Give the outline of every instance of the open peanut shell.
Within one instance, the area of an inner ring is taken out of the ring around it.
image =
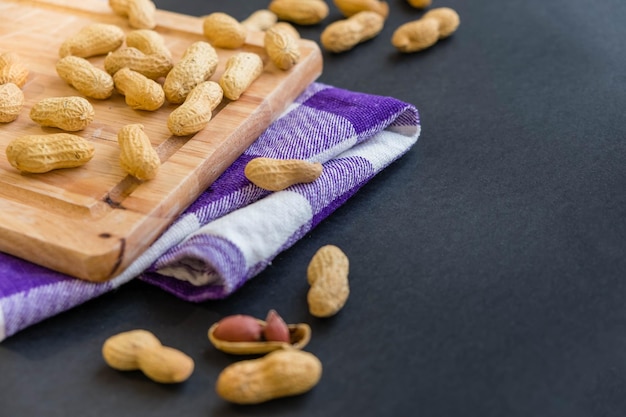
[[[218,323],[214,323],[208,330],[208,337],[210,341],[217,349],[227,353],[243,355],[250,354],[264,354],[275,350],[287,348],[303,349],[307,345],[310,340],[311,334],[311,328],[307,323],[289,324],[288,326],[290,337],[290,342],[265,341],[249,342],[234,342],[217,339],[214,335]],[[257,320],[264,326],[266,321]]]

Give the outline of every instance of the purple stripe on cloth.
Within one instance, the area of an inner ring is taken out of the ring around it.
[[[26,292],[32,288],[53,283],[57,283],[65,281],[72,281],[75,279],[65,275],[22,260],[11,255],[0,252],[0,299],[5,298],[17,293]]]
[[[332,113],[349,121],[358,135],[363,139],[384,128],[406,108],[406,104],[398,100],[382,96],[374,96],[362,93],[357,93],[339,89],[327,89],[313,96],[302,104],[309,107],[326,112]]]
[[[113,289],[112,283],[99,284],[89,283],[72,279],[59,282],[54,282],[34,288],[26,292],[17,293],[10,297],[4,298],[0,306],[5,319],[5,334],[9,336],[26,327],[67,310],[86,301],[97,297]]]
[[[348,120],[335,114],[306,106],[302,105],[296,110],[273,123],[271,132],[267,132],[263,139],[252,144],[246,153],[250,155],[262,155],[266,157],[285,159],[294,158],[301,159],[308,159],[326,149],[331,148],[343,142],[348,138],[356,136],[356,132]]]
[[[325,163],[322,175],[317,180],[312,183],[295,185],[290,189],[301,194],[309,201],[314,216],[318,216],[337,197],[338,189],[342,195],[344,190],[349,190],[361,186],[375,174],[374,170],[369,161],[362,158],[354,157],[347,158],[338,158]]]

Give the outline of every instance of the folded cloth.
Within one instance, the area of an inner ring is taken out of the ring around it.
[[[0,252],[0,340],[38,322],[112,290],[135,278],[157,286],[185,300],[196,302],[227,297],[260,272],[280,253],[291,246],[341,205],[371,178],[410,149],[417,140],[420,132],[419,114],[415,106],[393,98],[354,92],[313,82],[297,99],[146,251],[121,274],[104,283],[93,283],[73,278]],[[294,158],[324,163],[322,175],[312,183],[294,185],[282,191],[268,192],[249,182],[243,173],[246,163],[255,157]]]

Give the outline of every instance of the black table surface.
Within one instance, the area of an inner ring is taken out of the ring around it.
[[[626,2],[619,0],[434,1],[433,7],[448,6],[460,13],[461,25],[453,36],[418,54],[398,54],[389,42],[396,27],[423,14],[402,0],[390,0],[390,17],[380,36],[342,55],[324,54],[324,71],[318,81],[352,90],[395,97],[414,104],[422,114],[422,135],[409,153],[383,171],[313,231],[275,259],[274,263],[227,300],[192,305],[139,280],[25,330],[0,343],[0,416],[477,416],[626,416]],[[215,380],[222,369],[239,358],[220,353],[208,343],[207,328],[224,315],[242,313],[262,317],[273,307],[289,322],[309,322],[314,334],[306,349],[319,357],[325,367],[320,383],[307,394],[252,406],[231,405],[215,395]],[[137,328],[152,330],[165,344],[181,349],[196,361],[196,370],[187,382],[175,386],[154,384],[138,372],[119,373],[105,366],[100,352],[103,341],[114,333]],[[305,269],[314,251],[329,242],[342,247],[350,259],[351,296],[343,310],[333,319],[315,319],[307,313]],[[269,1],[156,0],[158,8],[199,16],[220,10],[242,20]],[[341,17],[330,1],[330,15],[321,25],[299,28],[303,36],[317,41],[325,25]]]

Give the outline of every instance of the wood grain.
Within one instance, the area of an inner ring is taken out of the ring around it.
[[[250,33],[243,50],[259,53],[265,64],[264,71],[238,101],[224,101],[214,112],[213,118],[207,127],[193,136],[173,138],[167,128],[167,117],[176,106],[168,103],[156,112],[136,111],[129,108],[119,93],[106,100],[89,99],[96,112],[94,122],[79,135],[93,142],[96,149],[95,157],[83,167],[53,171],[43,174],[20,174],[6,160],[5,151],[7,144],[17,136],[58,132],[55,128],[41,128],[28,117],[32,105],[45,97],[81,95],[58,77],[55,70],[59,47],[66,38],[90,23],[101,22],[116,24],[128,32],[132,29],[125,18],[113,14],[106,2],[95,0],[48,0],[32,1],[2,0],[0,4],[0,52],[11,50],[18,53],[31,71],[23,89],[27,102],[15,122],[0,125],[0,250],[52,269],[86,280],[97,282],[107,280],[120,273],[148,247],[173,220],[211,184],[322,71],[322,58],[318,47],[313,41],[301,40],[302,61],[289,71],[281,71],[270,62],[263,50],[263,33]],[[118,130],[127,123],[142,123],[162,161],[162,166],[155,180],[140,182],[125,174],[119,166]],[[203,38],[201,18],[157,10],[157,30],[163,36],[175,59],[179,59],[187,46]],[[221,61],[212,79],[216,81],[223,71],[226,59],[237,51],[217,49]],[[94,57],[89,61],[102,68],[103,57]]]

